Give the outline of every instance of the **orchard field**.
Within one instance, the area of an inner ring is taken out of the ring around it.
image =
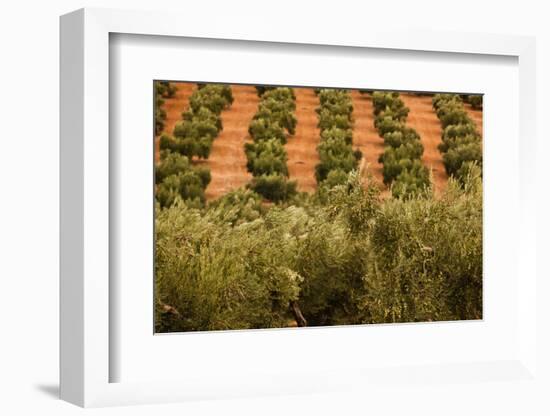
[[[168,332],[482,319],[482,96],[354,90],[189,83],[155,81],[155,302],[155,331]]]

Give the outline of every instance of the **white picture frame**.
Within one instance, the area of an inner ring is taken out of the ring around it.
[[[352,28],[329,34],[322,27],[313,24],[306,30],[290,27],[281,32],[278,27],[252,21],[241,28],[246,35],[236,34],[230,24],[222,19],[206,27],[197,19],[186,19],[186,25],[181,25],[182,17],[176,14],[94,9],[83,9],[61,17],[61,340],[61,398],[83,407],[191,400],[198,398],[238,397],[268,394],[321,392],[348,389],[360,391],[364,386],[388,383],[407,374],[424,381],[428,392],[433,381],[458,379],[478,384],[485,377],[476,377],[471,374],[504,374],[505,380],[537,382],[536,293],[535,246],[536,212],[534,183],[530,173],[535,165],[536,113],[535,42],[533,38],[516,36],[458,33],[440,33],[398,30],[390,26],[384,29],[372,27],[355,32]],[[517,293],[518,340],[517,353],[506,360],[477,362],[464,364],[419,365],[403,372],[390,368],[351,371],[344,368],[335,370],[321,381],[316,374],[280,374],[261,380],[235,381],[235,374],[223,374],[216,380],[206,377],[167,382],[110,383],[110,364],[117,359],[109,348],[110,297],[109,214],[110,159],[109,154],[109,35],[115,33],[260,42],[311,45],[470,54],[499,55],[517,57],[519,69],[519,187],[519,237],[517,243],[517,270],[523,274]]]

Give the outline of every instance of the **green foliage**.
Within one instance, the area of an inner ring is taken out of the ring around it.
[[[448,149],[448,151],[443,155],[443,159],[447,173],[450,175],[455,175],[461,168],[464,163],[469,162],[478,162],[481,167],[482,155],[481,147],[477,141],[475,142],[461,143]]]
[[[393,160],[404,159],[420,159],[423,153],[424,149],[422,144],[419,140],[415,140],[403,144],[398,147],[386,147],[384,153],[379,157],[379,162],[383,163],[390,162]]]
[[[218,115],[220,114],[222,110],[227,108],[232,104],[233,100],[231,89],[229,86],[216,84],[206,84],[204,87],[199,89],[190,96],[190,107],[192,111],[197,112],[203,107]]]
[[[417,159],[404,158],[400,158],[388,156],[384,159],[383,171],[384,183],[390,184],[404,171],[408,171],[412,174],[416,173],[420,173],[421,175],[420,179],[425,177],[425,173],[427,176],[428,174],[427,168],[422,164],[421,160]]]
[[[319,89],[318,94],[320,105],[317,111],[319,119],[318,126],[320,130],[320,143],[317,148],[320,161],[316,168],[316,181],[325,188],[330,188],[344,182],[347,174],[358,167],[358,161],[363,157],[359,150],[354,151],[352,147],[353,107],[351,98],[347,90],[329,89]]]
[[[159,145],[161,150],[169,150],[175,152],[177,152],[190,158],[196,155],[200,157],[207,158],[209,154],[213,139],[212,137],[206,136],[199,139],[191,137],[176,138],[165,134],[162,134]]]
[[[316,195],[297,194],[295,182],[289,181],[284,144],[288,133],[292,135],[295,106],[293,90],[268,87],[262,93],[258,112],[249,126],[253,142],[245,145],[247,167],[254,177],[246,188],[234,191],[205,205],[204,190],[210,181],[209,169],[195,167],[190,161],[201,142],[212,142],[221,128],[216,101],[204,92],[203,105],[188,110],[173,136],[161,135],[161,160],[156,169],[155,329],[160,332],[287,327],[296,320],[295,307],[299,308],[309,326],[432,321],[482,318],[482,223],[481,140],[472,121],[455,115],[463,113],[461,97],[452,95],[434,96],[434,106],[440,118],[447,117],[440,148],[444,153],[445,164],[452,177],[444,194],[435,198],[431,188],[429,171],[421,162],[423,147],[417,132],[406,126],[406,110],[398,94],[372,94],[379,108],[376,124],[386,146],[382,156],[384,180],[391,185],[392,198],[381,199],[375,185],[363,185],[356,170],[362,153],[352,148],[353,109],[348,91],[319,88],[321,137],[318,148],[320,163],[315,169],[319,186]],[[208,83],[198,89],[208,91]]]
[[[177,153],[169,151],[161,151],[160,159],[160,163],[155,166],[155,183],[158,184],[162,182],[166,177],[177,174],[191,169],[191,165],[188,158]]]
[[[462,102],[459,96],[455,95],[441,95],[438,99],[434,98],[432,101],[436,110],[436,113],[440,120],[443,129],[451,125],[467,124],[472,122],[465,110]]]
[[[383,111],[387,108],[395,105],[394,103],[399,100],[399,93],[395,92],[373,91],[372,96],[372,100],[374,111],[375,116],[379,115]]]
[[[284,147],[278,139],[272,139],[251,143],[245,143],[245,151],[247,158],[247,168],[254,176],[258,176],[266,174],[275,173],[285,176],[288,176],[287,157]]]
[[[156,81],[155,83],[155,87],[156,93],[157,93],[164,98],[173,98],[177,90],[177,87],[169,82],[170,81]]]
[[[384,137],[387,134],[401,131],[405,128],[404,124],[400,121],[395,119],[390,116],[383,116],[379,117],[375,117],[375,127],[378,131],[380,136]]]
[[[309,326],[317,326],[355,324],[362,324],[362,318],[360,298],[363,292],[363,277],[367,269],[366,264],[369,257],[369,246],[352,237],[346,229],[346,223],[340,218],[333,222],[327,214],[323,214],[313,220],[313,224],[300,242],[298,249],[297,263],[296,268],[299,275],[303,277],[299,301],[300,306]]]
[[[255,114],[254,119],[266,119],[274,121],[287,130],[290,134],[294,134],[297,122],[296,118],[294,115],[295,106],[293,101],[279,101],[274,98],[269,98],[270,93],[265,93],[261,102],[257,113]]]
[[[320,162],[316,167],[316,178],[319,183],[324,181],[332,170],[340,170],[347,173],[357,168],[358,162],[361,157],[361,153],[354,153],[351,145],[340,139],[329,139],[321,141],[318,147]]]
[[[430,179],[428,169],[422,164],[418,160],[414,160],[411,166],[402,170],[400,174],[395,179],[392,184],[392,195],[397,198],[409,198],[416,197],[420,195],[425,195],[430,189]]]
[[[342,172],[331,173],[330,179],[339,177],[338,183],[324,190],[325,199],[310,198],[302,207],[276,205],[262,208],[260,197],[249,190],[231,193],[200,210],[179,201],[164,210],[157,206],[155,226],[156,240],[156,308],[155,328],[160,332],[281,327],[289,326],[294,319],[291,304],[298,305],[309,326],[432,321],[482,318],[482,199],[479,167],[469,163],[462,187],[452,178],[445,194],[436,199],[429,193],[422,197],[380,199],[376,187],[365,188],[357,174],[351,172],[344,181]],[[416,174],[409,179],[396,180],[393,187],[415,184]]]
[[[452,137],[444,138],[442,142],[438,145],[438,149],[443,153],[450,151],[448,150],[459,146],[469,144],[475,144],[479,147],[479,151],[481,151],[481,141],[480,137],[476,134],[469,134],[467,135],[459,135]]]
[[[347,90],[324,89],[319,92],[320,107],[316,110],[318,114],[319,118],[318,126],[322,131],[334,128],[345,130],[351,130],[353,123],[352,115],[353,109],[351,98]]]
[[[156,100],[155,111],[155,135],[157,135],[161,133],[164,128],[164,122],[166,118],[166,113],[164,109],[162,109],[162,106],[165,100],[159,99]]]
[[[461,102],[461,98],[459,95],[455,94],[435,94],[432,99],[432,102],[433,106],[436,110],[438,109],[443,105],[445,105],[452,102],[459,103]]]
[[[332,127],[322,130],[320,135],[321,141],[333,140],[342,141],[349,145],[353,144],[352,143],[353,135],[351,129],[344,129],[337,127]]]
[[[172,98],[175,94],[178,88],[167,81],[154,81],[155,99],[155,135],[161,134],[164,128],[164,124],[166,117],[166,112],[162,107],[164,103],[164,98]]]
[[[296,195],[296,183],[288,180],[287,155],[284,146],[286,142],[286,133],[294,134],[297,122],[294,113],[296,107],[293,89],[280,87],[274,88],[260,87],[265,89],[259,89],[258,93],[261,97],[258,110],[249,126],[249,133],[255,142],[245,144],[245,151],[247,158],[247,169],[254,176],[248,187],[264,197],[274,202],[283,202]]]
[[[286,103],[291,106],[293,111],[295,108],[294,102],[296,98],[293,89],[289,87],[275,87],[271,88],[262,95],[262,101],[272,99],[278,102],[282,102]]]
[[[441,124],[443,129],[451,125],[465,124],[471,121],[466,111],[462,108],[451,107],[447,107],[442,109],[442,114],[440,117]]]
[[[472,135],[478,136],[474,122],[467,122],[462,124],[450,125],[445,128],[442,135],[442,138],[444,142],[449,139],[450,139]]]
[[[239,225],[246,222],[250,222],[258,219],[268,211],[262,205],[262,197],[255,192],[248,189],[237,189],[226,194],[209,204],[210,212],[217,220],[233,225]]]
[[[265,198],[274,202],[286,201],[297,193],[296,186],[297,186],[295,181],[289,181],[286,176],[276,173],[272,173],[270,174],[265,174],[258,176],[254,176],[248,187],[248,188],[261,195]]]
[[[267,91],[272,90],[278,87],[268,86],[257,86],[255,87],[258,95],[260,97]]]
[[[334,114],[338,114],[347,116],[347,118],[351,120],[351,116],[353,111],[353,107],[352,102],[347,92],[342,90],[324,90],[319,96],[322,109]]]
[[[468,181],[468,192],[460,191],[458,184],[451,180],[448,191],[441,199],[425,198],[414,198],[406,200],[389,199],[382,205],[372,230],[371,244],[376,257],[365,277],[366,293],[364,300],[364,321],[373,323],[430,321],[468,319],[480,319],[482,315],[482,209],[481,184],[478,176]]]
[[[171,205],[180,198],[194,206],[200,206],[204,201],[204,191],[202,179],[198,174],[192,171],[188,171],[186,172],[180,173],[168,176],[158,185],[156,196],[157,200],[162,207],[166,207]]]
[[[443,128],[442,143],[438,146],[443,155],[443,159],[447,173],[455,177],[464,184],[465,173],[470,170],[470,165],[476,165],[480,170],[482,167],[482,156],[481,137],[477,131],[474,123],[468,115],[459,95],[439,94],[433,98],[432,102]],[[482,96],[468,96],[471,97],[477,97],[482,98]]]
[[[297,254],[296,270],[303,278],[299,300],[299,303],[309,326],[356,324],[364,323],[363,298],[366,294],[364,278],[368,270],[368,265],[374,259],[369,240],[369,235],[380,204],[378,190],[370,185],[366,190],[356,171],[348,174],[345,182],[329,188],[327,197],[321,206],[316,205],[310,209],[309,227],[301,239]],[[319,189],[324,192],[324,186]]]
[[[324,106],[331,103],[341,102],[345,102],[350,100],[349,93],[346,89],[332,89],[328,88],[326,89],[318,89],[317,92],[318,96],[321,106]]]
[[[475,109],[478,110],[482,109],[483,105],[483,96],[481,95],[469,95],[467,99],[468,103]]]
[[[254,140],[263,140],[276,138],[285,144],[286,138],[285,129],[290,135],[294,134],[297,121],[294,114],[295,108],[295,98],[293,90],[289,88],[284,88],[272,88],[262,93],[258,110],[253,119],[249,127],[249,133]]]
[[[296,215],[292,212],[270,212],[265,219],[260,219],[235,226],[219,220],[218,216],[208,213],[204,216],[184,204],[176,204],[170,208],[157,211],[156,222],[156,289],[157,303],[156,328],[167,332],[180,331],[258,328],[266,328],[286,326],[290,319],[288,306],[290,301],[297,299],[302,278],[289,267],[295,251],[296,238],[289,234]],[[163,310],[163,305],[171,305],[178,313],[169,317]],[[286,232],[287,236],[283,236],[280,232]]]
[[[186,122],[198,122],[200,121],[211,126],[216,126],[216,132],[214,136],[222,130],[223,128],[221,117],[205,107],[202,107],[198,110],[190,109],[182,114],[182,119]],[[177,135],[175,131],[173,135]]]
[[[175,138],[185,138],[198,140],[205,139],[213,139],[218,133],[218,129],[216,123],[208,119],[202,119],[198,117],[195,117],[188,121],[177,122],[174,128],[173,134]]]
[[[319,112],[319,119],[318,126],[320,130],[324,130],[332,128],[336,128],[344,130],[350,130],[352,126],[352,122],[349,115],[343,114],[334,113],[330,110],[326,108],[322,108]]]
[[[160,137],[159,141],[159,145],[161,152],[164,150],[175,152],[179,152],[179,148],[178,147],[179,143],[171,136],[167,134],[162,134]],[[182,154],[186,154],[184,153],[182,152]]]
[[[394,147],[398,147],[404,144],[413,143],[420,141],[420,137],[414,129],[400,125],[400,129],[388,132],[383,135],[384,143],[388,146]]]
[[[155,171],[156,193],[156,198],[162,208],[174,204],[176,200],[181,199],[185,201],[192,206],[202,206],[205,200],[204,194],[204,190],[211,181],[210,171],[206,168],[201,167],[197,168],[193,167],[186,156],[166,150],[161,151],[161,161],[156,167]]]
[[[249,126],[249,133],[253,140],[258,141],[263,140],[276,139],[283,143],[286,143],[286,135],[283,127],[277,121],[270,118],[261,118],[257,119],[253,119]]]
[[[211,181],[211,173],[209,168],[198,166],[200,167],[195,167],[193,168],[194,172],[198,175],[201,181],[203,189],[205,189]]]
[[[375,116],[374,124],[379,133],[383,137],[386,147],[383,154],[379,158],[379,162],[383,164],[383,171],[384,183],[391,186],[393,197],[407,199],[426,195],[426,191],[430,186],[430,178],[428,169],[424,166],[421,160],[424,150],[419,134],[413,129],[405,125],[409,110],[401,99],[399,93],[393,92],[374,92],[372,96]]]
[[[205,159],[209,157],[213,142],[223,127],[220,115],[221,111],[231,105],[233,101],[231,89],[229,86],[214,84],[201,84],[198,90],[193,93],[190,98],[190,109],[182,114],[182,121],[178,122],[174,127],[173,136],[163,135],[160,140],[160,146],[161,150],[169,150],[173,152],[178,152],[190,158],[195,156],[199,158]]]
[[[409,112],[409,110],[400,98],[399,93],[395,92],[385,92],[375,91],[372,95],[375,119],[375,126],[379,131],[380,135],[384,136],[386,133],[396,131],[401,127],[399,123],[405,123]]]
[[[160,134],[164,128],[164,122],[166,118],[166,112],[162,107],[164,103],[163,96],[164,86],[158,81],[154,82],[155,92],[155,99],[154,103],[155,111],[155,135]]]
[[[456,176],[460,183],[465,185],[475,183],[478,178],[481,185],[482,168],[477,161],[468,161],[463,163],[456,173],[455,177]]]
[[[377,118],[391,117],[391,118],[400,122],[405,123],[408,115],[409,111],[408,107],[406,107],[403,101],[399,98],[392,101],[392,105],[387,107],[378,114]]]
[[[342,185],[347,183],[348,177],[348,172],[342,169],[338,168],[333,168],[335,169],[328,170],[328,173],[322,183],[322,185],[330,189],[336,186]]]

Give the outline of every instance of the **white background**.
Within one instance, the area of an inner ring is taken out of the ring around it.
[[[500,230],[505,229],[511,241],[519,241],[513,219],[519,217],[517,200],[519,170],[518,153],[518,80],[517,59],[497,57],[419,53],[295,46],[282,48],[277,45],[181,40],[118,35],[113,37],[111,55],[111,114],[116,122],[112,132],[111,156],[113,160],[111,201],[114,217],[111,230],[118,236],[111,243],[112,257],[119,259],[111,277],[119,295],[114,295],[117,313],[114,345],[116,370],[111,372],[111,380],[119,382],[158,381],[205,378],[227,375],[260,381],[263,374],[296,373],[315,374],[326,370],[368,368],[508,360],[518,356],[517,308],[517,248],[501,237]],[[223,331],[152,337],[153,283],[152,196],[154,187],[152,170],[153,148],[152,79],[251,82],[270,84],[344,87],[484,93],[484,209],[484,321],[403,325],[354,326],[300,330],[240,331]],[[220,62],[238,62],[238,65],[220,65]]]
[[[58,15],[85,6],[180,10],[189,14],[189,19],[195,19],[213,12],[222,14],[235,21],[245,18],[280,19],[282,28],[311,19],[327,19],[327,30],[338,30],[338,25],[367,25],[382,19],[401,21],[404,26],[463,31],[538,35],[538,58],[539,172],[533,172],[539,179],[539,251],[548,254],[549,200],[542,194],[550,189],[544,154],[550,151],[545,120],[550,113],[550,105],[542,100],[549,91],[550,57],[550,30],[548,26],[548,12],[543,9],[544,2],[468,1],[453,2],[450,8],[440,1],[426,1],[358,2],[299,2],[295,1],[259,2],[207,2],[157,1],[54,1],[44,2],[23,0],[4,4],[0,14],[1,90],[2,143],[0,164],[3,196],[0,215],[0,277],[3,284],[0,303],[3,331],[0,346],[0,411],[4,414],[80,414],[81,409],[56,400],[58,369],[58,48]],[[346,414],[364,413],[383,414],[402,413],[404,408],[414,415],[435,412],[442,414],[545,414],[539,403],[534,398],[541,393],[525,387],[501,383],[481,392],[473,386],[459,383],[451,386],[439,386],[435,397],[422,397],[412,387],[396,396],[389,385],[385,395],[357,397],[344,392],[320,395],[190,403],[186,404],[93,410],[100,414],[151,414],[156,412],[187,414]],[[550,277],[547,256],[539,255],[539,273]],[[550,350],[548,331],[539,333],[546,351]],[[540,364],[548,369],[548,359],[542,350],[539,355]],[[547,303],[539,306],[547,321],[549,308]],[[549,293],[548,282],[537,289]]]

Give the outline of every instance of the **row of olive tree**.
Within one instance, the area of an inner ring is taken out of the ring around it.
[[[381,199],[374,185],[364,185],[353,171],[344,184],[327,189],[327,199],[312,198],[298,205],[275,204],[264,208],[255,194],[250,191],[237,191],[198,211],[181,201],[156,213],[156,282],[157,310],[155,323],[157,332],[284,327],[296,323],[309,326],[404,322],[417,322],[482,318],[482,201],[480,177],[474,171],[466,179],[466,186],[461,187],[453,178],[441,197]]]
[[[466,111],[459,95],[453,94],[436,94],[432,100],[433,106],[441,123],[442,129],[442,142],[439,146],[448,175],[456,177],[459,181],[463,182],[470,169],[471,165],[476,165],[480,170],[482,167],[482,148],[481,137],[476,128],[475,124]]]
[[[479,95],[468,95],[466,102],[467,102],[471,105],[473,109],[477,110],[481,110],[483,107],[483,96],[478,94]]]
[[[199,84],[199,88],[191,95],[189,103],[189,110],[182,114],[182,121],[178,122],[174,128],[173,135],[163,134],[160,139],[160,147],[162,150],[166,149],[177,152],[190,158],[195,157],[205,159],[209,157],[213,141],[222,129],[221,112],[232,104],[233,100],[232,92],[230,86],[217,84]]]
[[[190,206],[200,207],[205,204],[205,189],[210,182],[211,178],[209,169],[191,165],[193,155],[204,159],[209,156],[213,140],[222,129],[221,112],[233,102],[232,90],[229,86],[213,84],[200,84],[197,90],[191,95],[189,103],[189,110],[182,114],[183,121],[177,123],[175,127],[173,137],[165,134],[160,137],[160,162],[155,166],[156,198],[162,208],[172,205],[179,197]],[[174,91],[172,86],[168,83],[167,91]]]
[[[405,125],[409,111],[397,92],[376,92],[371,93],[375,117],[374,124],[380,135],[384,140],[385,149],[379,160],[383,165],[384,183],[391,186],[393,196],[403,198],[409,198],[425,192],[430,186],[429,170],[423,165],[421,159],[424,149],[418,133],[413,129]]]
[[[351,98],[347,90],[333,89],[315,89],[321,105],[316,110],[319,119],[318,124],[320,131],[320,143],[317,148],[320,160],[315,173],[318,184],[329,188],[345,182],[349,172],[357,169],[358,163],[362,156],[359,150],[354,151],[352,147],[353,135],[352,131],[353,125],[353,107]]]
[[[209,168],[193,166],[188,157],[169,150],[161,150],[160,161],[155,167],[156,199],[162,208],[172,205],[179,197],[190,206],[195,207],[199,207],[203,206],[205,199],[204,191],[211,179]]]
[[[260,101],[258,109],[249,126],[249,133],[254,142],[245,144],[245,151],[247,158],[247,169],[254,176],[248,187],[265,198],[274,202],[283,201],[296,194],[296,181],[288,181],[287,155],[284,145],[287,139],[287,134],[294,134],[297,122],[295,115],[295,95],[291,88],[276,87],[258,90]]]
[[[164,103],[164,98],[170,98],[174,96],[176,91],[176,87],[171,85],[168,81],[155,81],[154,83],[155,103],[154,101],[155,109],[155,135],[159,134],[163,131],[165,123],[166,117],[166,111],[162,108]]]

